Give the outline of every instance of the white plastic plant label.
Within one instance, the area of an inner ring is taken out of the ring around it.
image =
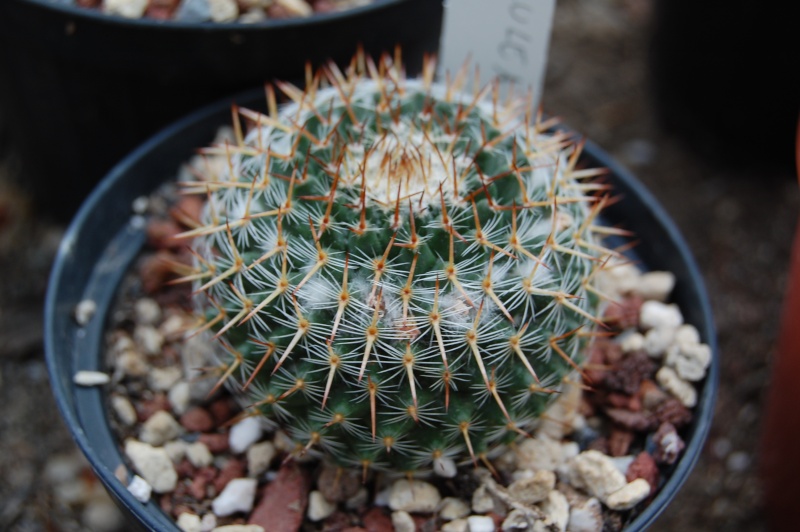
[[[515,93],[533,91],[534,105],[538,105],[543,83],[555,4],[555,0],[446,0],[443,32],[439,62],[439,75],[442,80],[448,72],[453,77],[461,69],[466,59],[470,57],[472,65],[479,65],[482,83],[494,77],[500,78],[501,93],[505,94],[513,83]],[[466,88],[470,88],[472,77],[468,76]]]

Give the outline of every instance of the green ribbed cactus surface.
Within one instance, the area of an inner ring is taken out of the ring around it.
[[[358,58],[346,74],[329,67],[325,89],[316,77],[305,92],[286,84],[278,85],[293,102],[278,110],[270,91],[268,115],[235,108],[235,126],[246,120],[250,131],[230,145],[207,149],[226,163],[187,190],[208,195],[202,226],[190,231],[196,256],[193,280],[202,300],[204,326],[223,344],[224,381],[235,383],[256,411],[276,421],[297,442],[299,452],[321,452],[339,465],[406,472],[430,468],[439,459],[478,461],[495,446],[530,432],[567,375],[577,368],[581,351],[597,321],[599,301],[591,282],[607,252],[593,235],[604,230],[594,224],[600,204],[592,193],[597,187],[582,180],[597,173],[574,168],[578,149],[563,136],[546,136],[532,123],[524,101],[500,102],[493,85],[472,95],[458,93],[458,81],[445,86],[432,82],[431,63],[419,80],[405,80],[400,69],[386,58],[376,65]]]

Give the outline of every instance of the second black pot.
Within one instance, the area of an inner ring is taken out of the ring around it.
[[[402,46],[404,62],[411,74],[420,71],[424,54],[438,51],[443,9],[442,0],[376,0],[368,5],[341,12],[296,19],[269,20],[258,24],[224,23],[183,23],[124,19],[90,10],[60,5],[43,0],[5,0],[0,3],[0,119],[15,150],[21,155],[23,184],[35,194],[39,211],[67,221],[100,177],[133,148],[166,124],[201,106],[272,79],[302,80],[306,60],[317,66],[330,59],[341,65],[348,63],[360,43],[371,56]]]

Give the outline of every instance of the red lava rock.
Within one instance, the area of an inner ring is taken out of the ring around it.
[[[367,529],[360,527],[348,527],[344,529],[343,528],[341,532],[368,532]]]
[[[652,428],[654,424],[654,419],[650,416],[643,412],[638,412],[617,408],[608,408],[604,411],[612,421],[620,426],[633,431],[646,431]]]
[[[614,408],[627,409],[630,403],[631,397],[620,393],[609,393],[606,397],[606,403]]]
[[[174,507],[172,498],[172,494],[167,493],[160,496],[158,500],[159,506],[163,512],[167,514],[167,515],[171,515]]]
[[[175,238],[175,236],[183,231],[182,227],[172,220],[168,219],[154,219],[149,222],[146,229],[148,245],[156,249],[169,249],[186,246],[185,240]]]
[[[594,405],[583,395],[579,404],[578,413],[587,419],[596,415],[596,410]]]
[[[188,505],[184,504],[178,504],[173,506],[172,514],[176,520],[182,513],[194,513],[192,509]]]
[[[329,0],[316,0],[312,5],[313,10],[318,13],[325,13],[332,12],[336,11],[336,6]]]
[[[366,513],[361,519],[365,529],[369,532],[393,532],[394,528],[390,517],[383,512],[382,508],[374,507]]]
[[[229,437],[227,433],[207,433],[199,435],[198,440],[206,445],[211,453],[216,454],[220,454],[226,452],[229,448]]]
[[[180,417],[179,423],[189,432],[208,432],[214,428],[214,420],[208,411],[201,407],[192,407]]]
[[[164,393],[158,392],[150,399],[144,400],[138,404],[136,408],[137,412],[137,417],[140,422],[143,422],[150,418],[153,414],[161,410],[170,412],[171,408],[167,397]]]
[[[587,379],[587,383],[594,386],[604,382],[609,367],[622,357],[622,353],[621,348],[618,344],[607,339],[597,338],[592,342],[587,359],[585,374]]]
[[[211,402],[207,407],[207,408],[214,420],[216,426],[220,426],[232,419],[237,414],[238,408],[234,405],[229,397],[222,397]]]
[[[184,459],[175,466],[176,472],[179,478],[193,478],[196,472],[196,468],[190,463],[188,459]]]
[[[626,455],[634,438],[633,432],[615,427],[611,429],[608,439],[608,446],[610,455],[614,457],[618,457]]]
[[[230,458],[226,464],[220,469],[219,474],[214,481],[214,487],[218,493],[222,491],[227,484],[227,483],[236,478],[240,478],[246,476],[246,466],[245,462],[236,458]]]
[[[664,423],[668,423],[677,428],[681,427],[691,422],[693,416],[691,411],[687,408],[676,398],[670,397],[661,403],[655,411],[655,415],[659,422]]]
[[[501,530],[503,521],[504,521],[504,517],[503,517],[497,513],[491,512],[485,515],[491,517],[494,522],[495,528],[497,530]]]
[[[249,518],[248,524],[256,524],[271,532],[296,532],[302,524],[308,502],[309,480],[302,470],[293,462],[280,467],[277,478],[267,486]]]
[[[656,365],[644,351],[637,351],[628,354],[613,365],[613,368],[605,373],[605,379],[604,384],[608,389],[621,392],[630,395],[634,395],[639,391],[642,381],[652,377],[656,369]]]
[[[195,476],[192,481],[188,489],[188,492],[190,496],[199,501],[201,501],[205,498],[206,494],[206,488],[209,482],[209,479],[202,476]]]
[[[76,4],[80,7],[85,8],[96,8],[100,6],[102,0],[76,0]]]
[[[204,203],[204,201],[200,196],[182,196],[178,202],[170,209],[170,216],[177,222],[187,228],[191,228],[195,224],[199,223]],[[174,0],[153,0],[153,2],[160,2],[173,3],[172,9],[176,8],[178,1]]]
[[[675,426],[666,422],[661,424],[653,437],[653,441],[657,447],[656,452],[652,455],[657,462],[667,464],[674,464],[685,445],[682,439],[678,434]]]
[[[587,445],[587,450],[593,450],[598,451],[604,454],[609,454],[609,446],[607,438],[603,436],[598,437]]]
[[[638,328],[640,311],[643,301],[641,297],[633,295],[624,298],[617,304],[612,304],[608,306],[603,318],[604,323],[616,329],[621,330],[631,328]]]
[[[326,532],[341,532],[352,527],[351,519],[349,515],[341,511],[337,511],[324,520],[323,530]]]
[[[641,452],[636,457],[632,463],[630,464],[626,473],[626,480],[629,482],[639,478],[646,480],[651,487],[651,495],[656,488],[658,484],[659,473],[657,464],[652,456],[646,452]]]
[[[266,8],[267,17],[271,19],[292,18],[292,13],[284,7],[277,3],[273,3]]]
[[[146,10],[144,16],[145,18],[149,18],[155,20],[170,20],[173,15],[173,10],[165,7],[157,6],[151,3]]]
[[[204,478],[209,481],[214,479],[218,473],[218,469],[212,466],[207,466],[196,470],[194,474],[195,478]]]

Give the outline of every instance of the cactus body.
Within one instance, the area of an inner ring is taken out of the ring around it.
[[[541,135],[518,104],[502,105],[484,94],[464,96],[431,81],[431,67],[420,80],[407,80],[387,61],[365,74],[330,72],[331,88],[302,90],[282,86],[294,103],[268,115],[238,110],[253,127],[237,144],[210,150],[228,155],[223,172],[189,188],[208,195],[203,226],[191,231],[197,256],[195,282],[204,299],[205,326],[223,341],[226,370],[223,380],[236,381],[254,409],[279,422],[303,452],[322,452],[340,465],[405,471],[428,469],[437,459],[478,460],[493,448],[535,428],[538,417],[574,367],[599,309],[591,281],[605,250],[595,243],[593,222],[598,209],[579,180],[590,173],[575,170],[576,149],[562,137]]]

